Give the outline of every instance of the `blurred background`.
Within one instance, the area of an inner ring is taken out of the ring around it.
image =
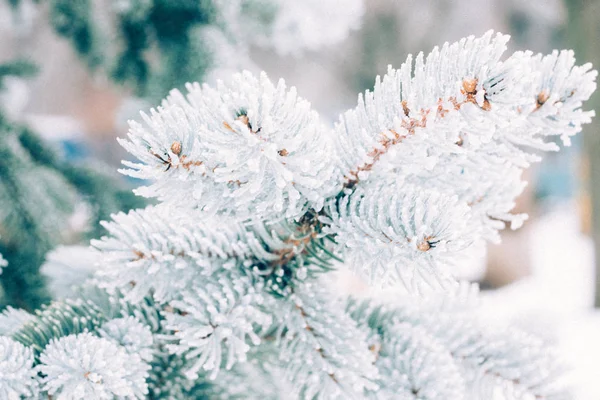
[[[580,63],[600,64],[600,0],[308,0],[304,2],[279,0],[0,0],[0,130],[13,133],[0,135],[0,251],[8,259],[30,260],[32,272],[42,264],[52,292],[66,291],[66,286],[52,286],[57,276],[70,277],[83,273],[69,270],[73,253],[57,250],[46,256],[46,252],[60,245],[84,245],[89,238],[101,234],[96,222],[119,210],[140,206],[140,201],[127,195],[134,184],[115,174],[126,154],[115,141],[127,133],[127,119],[138,119],[138,111],[157,105],[171,87],[182,87],[186,81],[214,81],[240,69],[265,70],[272,79],[282,77],[312,103],[326,121],[335,121],[339,113],[356,104],[357,93],[372,87],[376,76],[385,74],[388,64],[398,67],[408,55],[492,29],[512,35],[509,51],[528,50],[547,53],[554,49],[573,48]],[[535,333],[558,345],[564,357],[572,364],[578,399],[600,400],[600,262],[593,256],[600,251],[600,121],[598,117],[567,149],[548,155],[526,173],[529,185],[517,203],[517,212],[528,212],[530,219],[520,231],[504,231],[502,244],[478,248],[459,273],[464,278],[479,282],[484,290],[482,312]],[[25,182],[40,181],[32,199],[18,203],[14,194],[24,190],[23,176],[14,174],[17,163],[32,173]],[[600,98],[597,92],[586,108],[599,110]],[[35,150],[44,145],[54,156],[50,161]],[[23,250],[23,234],[37,250]],[[75,258],[85,260],[84,247]],[[2,279],[10,282],[8,268]],[[39,303],[47,296],[41,290]]]

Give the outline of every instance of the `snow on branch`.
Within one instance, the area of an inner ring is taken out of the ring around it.
[[[137,301],[150,293],[157,302],[164,303],[180,296],[181,291],[190,287],[194,281],[204,279],[219,271],[240,268],[264,279],[269,290],[284,292],[291,281],[302,281],[314,275],[331,269],[331,261],[335,256],[331,253],[332,241],[321,234],[322,225],[315,215],[308,213],[297,222],[283,221],[271,224],[258,221],[246,225],[228,217],[207,215],[196,210],[178,210],[161,205],[113,215],[113,221],[102,223],[111,236],[92,241],[92,245],[102,252],[105,257],[98,264],[98,285],[109,290],[118,290],[124,293],[127,299]],[[170,276],[168,280],[161,277]]]
[[[280,356],[285,367],[287,379],[294,385],[296,395],[302,398],[330,399],[335,398],[353,398],[368,390],[377,390],[378,386],[375,382],[378,373],[374,365],[375,356],[368,346],[366,332],[358,328],[355,323],[345,311],[343,301],[327,292],[325,288],[319,284],[306,284],[297,289],[290,299],[280,306],[276,315],[279,324]]]
[[[36,380],[36,373],[33,367],[34,360],[32,350],[14,340],[4,336],[0,336],[0,398],[7,399],[32,398],[38,393],[38,383]]]
[[[420,189],[405,185],[400,192],[393,182],[370,182],[359,186],[351,195],[346,195],[328,203],[329,216],[322,218],[326,226],[324,232],[334,235],[340,251],[347,264],[366,276],[370,282],[396,282],[411,287],[423,280],[432,280],[429,285],[443,284],[445,276],[451,276],[450,271],[447,267],[452,265],[463,250],[479,237],[478,227],[470,219],[469,207],[464,201],[460,202],[456,196],[450,196],[434,190]]]
[[[332,190],[330,180],[333,169],[330,159],[331,147],[318,118],[307,101],[297,96],[295,88],[287,89],[283,79],[275,86],[263,72],[258,78],[247,72],[235,75],[230,83],[219,82],[216,88],[195,84],[186,86],[189,92],[186,97],[174,90],[161,107],[144,116],[145,125],[133,123],[127,140],[120,141],[125,148],[140,159],[142,164],[125,162],[127,175],[156,181],[150,186],[138,189],[138,193],[192,208],[197,207],[210,212],[235,216],[242,219],[254,218],[264,220],[299,217],[308,206],[320,210],[326,197]]]
[[[43,388],[50,395],[59,398],[122,398],[143,399],[148,392],[146,380],[150,366],[143,361],[138,354],[127,354],[125,349],[106,339],[95,336],[90,333],[83,333],[76,335],[70,335],[50,342],[40,357],[39,372],[44,376],[42,380]]]
[[[500,61],[509,37],[489,32],[481,38],[470,37],[434,50],[426,56],[421,53],[413,60],[411,56],[398,70],[390,68],[384,78],[377,78],[374,89],[359,96],[358,107],[343,114],[335,128],[334,139],[338,157],[337,172],[349,197],[358,186],[365,186],[373,198],[377,198],[376,185],[384,181],[401,192],[406,186],[439,191],[449,198],[457,196],[460,203],[470,207],[470,229],[473,239],[478,236],[497,241],[497,233],[507,222],[516,230],[528,216],[511,214],[515,199],[525,186],[520,177],[522,168],[539,159],[533,150],[557,150],[556,144],[546,141],[550,136],[561,136],[566,145],[570,136],[581,130],[581,125],[590,121],[593,111],[581,111],[581,105],[594,91],[597,72],[591,70],[591,65],[575,66],[572,51],[554,52],[549,56],[533,55],[529,52],[517,52],[506,60]],[[363,220],[356,207],[345,219]],[[462,223],[449,229],[461,232]],[[375,237],[381,237],[385,232],[379,230]]]
[[[183,292],[180,300],[172,301],[166,312],[165,328],[173,333],[167,339],[176,342],[168,345],[170,352],[178,354],[185,354],[191,365],[185,375],[190,379],[197,379],[200,368],[212,372],[208,378],[215,380],[224,361],[226,369],[231,369],[235,362],[246,362],[246,354],[250,349],[247,338],[253,346],[259,345],[261,340],[257,333],[257,327],[268,327],[272,324],[271,315],[263,310],[263,303],[268,302],[260,292],[252,286],[251,280],[247,277],[228,274],[222,274],[203,280],[202,285],[197,285],[191,290]]]
[[[504,399],[534,398],[539,399],[569,399],[567,383],[563,375],[564,370],[559,357],[540,340],[517,330],[496,327],[479,319],[475,313],[476,309],[456,298],[450,299],[444,296],[433,301],[426,301],[418,298],[399,300],[382,304],[378,301],[366,302],[350,301],[348,310],[361,326],[368,326],[371,330],[371,346],[377,349],[378,357],[376,365],[381,375],[382,386],[393,392],[405,393],[405,398],[436,399],[440,393],[444,393],[444,398],[461,399],[490,399],[502,392]]]

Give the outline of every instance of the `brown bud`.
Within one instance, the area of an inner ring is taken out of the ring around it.
[[[476,88],[478,83],[478,80],[473,78],[473,79],[468,78],[463,80],[462,85],[465,92],[469,94],[473,94],[476,92]]]
[[[420,242],[419,242],[417,246],[417,249],[423,252],[425,252],[431,249],[431,245],[428,240],[424,240]]]
[[[182,150],[182,146],[181,142],[178,141],[174,141],[171,146],[171,150],[174,154],[178,156],[180,155]]]
[[[278,154],[283,157],[288,156],[289,154],[289,153],[286,149],[282,149],[278,151]]]
[[[139,260],[145,258],[145,257],[144,253],[138,250],[134,250],[133,252],[136,257],[136,260]]]
[[[378,354],[380,352],[381,348],[381,344],[379,343],[374,343],[369,346],[369,350],[373,353]]]
[[[536,108],[536,109],[541,107],[548,99],[549,98],[549,94],[545,90],[538,94],[536,101],[537,101]]]
[[[407,101],[405,100],[404,99],[401,103],[403,109],[404,115],[408,117],[410,113],[410,110],[407,105]]]

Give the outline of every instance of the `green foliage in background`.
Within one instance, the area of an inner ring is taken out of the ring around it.
[[[210,0],[127,0],[109,3],[108,18],[113,26],[109,27],[100,23],[91,1],[50,0],[50,22],[57,33],[71,41],[74,48],[92,70],[103,70],[118,83],[130,87],[137,95],[154,99],[161,98],[173,88],[181,88],[186,82],[201,80],[210,64],[210,54],[197,30],[215,22],[215,8]]]
[[[0,252],[8,263],[0,275],[0,308],[11,305],[31,310],[51,300],[40,269],[48,251],[65,239],[64,234],[68,229],[68,222],[75,209],[76,204],[84,202],[88,204],[91,211],[88,224],[92,228],[80,238],[96,237],[102,233],[99,221],[108,218],[111,213],[141,206],[144,202],[135,196],[114,178],[94,168],[83,166],[75,166],[67,160],[58,157],[53,149],[28,128],[12,121],[0,110],[0,216]],[[8,76],[31,76],[37,69],[26,61],[19,61],[0,65],[0,90],[3,86],[4,78]]]

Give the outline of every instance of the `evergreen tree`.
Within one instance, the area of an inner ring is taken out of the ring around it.
[[[0,368],[0,395],[9,398],[44,396],[61,399],[139,398],[162,399],[202,398],[411,399],[569,398],[559,361],[543,343],[521,332],[493,327],[475,316],[477,288],[452,278],[452,266],[470,244],[481,237],[495,241],[507,222],[516,230],[526,217],[509,213],[522,187],[521,170],[539,159],[534,150],[558,150],[551,138],[559,135],[565,144],[594,114],[580,108],[595,89],[596,73],[589,64],[576,66],[572,51],[557,51],[545,56],[520,51],[502,60],[508,37],[490,32],[480,38],[471,37],[418,56],[376,80],[374,89],[359,96],[357,108],[345,112],[331,130],[293,89],[246,71],[215,87],[189,84],[185,95],[175,89],[159,108],[134,123],[122,145],[140,161],[125,163],[125,174],[151,181],[136,193],[158,199],[160,204],[117,215],[103,225],[109,234],[91,243],[98,251],[98,274],[73,297],[52,304],[33,315],[9,308],[0,317]],[[333,270],[350,268],[374,287],[386,287],[391,297],[350,298],[333,287]]]

